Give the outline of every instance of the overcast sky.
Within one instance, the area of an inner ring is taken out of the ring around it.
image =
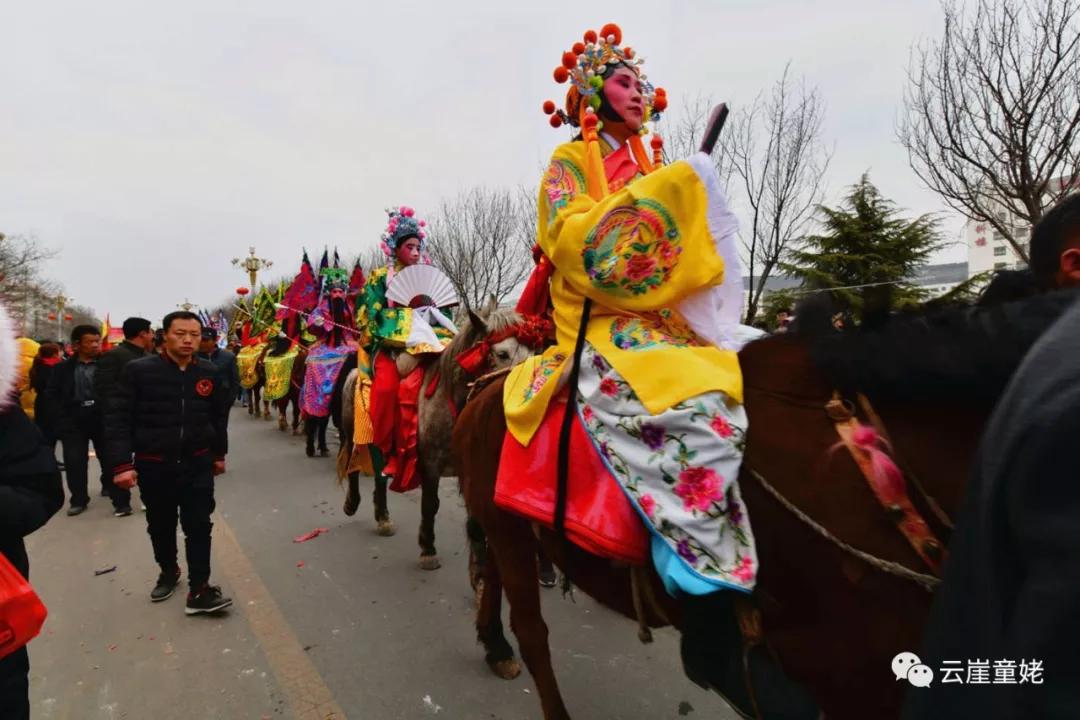
[[[567,13],[567,3],[470,1],[385,3],[373,9],[363,3],[196,0],[180,3],[60,0],[4,4],[3,60],[0,64],[0,232],[33,234],[60,253],[47,270],[80,303],[118,320],[135,313],[156,320],[186,299],[211,306],[247,280],[229,261],[255,245],[259,255],[274,260],[273,276],[295,272],[304,245],[316,256],[328,244],[350,259],[378,241],[388,205],[411,204],[423,215],[465,186],[536,184],[539,170],[564,133],[550,129],[539,108],[543,100],[563,97],[550,75],[561,53],[586,30],[614,20],[624,28],[624,41],[644,55],[650,79],[665,86],[676,109],[684,96],[709,95],[738,107],[774,82],[790,59],[794,73],[819,88],[827,104],[825,136],[836,152],[827,179],[833,201],[866,170],[882,191],[913,214],[945,209],[913,176],[894,130],[910,45],[940,31],[941,10],[934,0],[714,0],[618,3],[619,12]],[[966,253],[957,245],[940,259],[962,260]],[[954,216],[948,224],[950,240],[960,225]]]

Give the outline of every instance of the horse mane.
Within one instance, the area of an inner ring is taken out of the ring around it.
[[[875,329],[828,332],[808,324],[798,326],[794,332],[810,343],[811,356],[816,366],[837,389],[847,392],[862,392],[874,397],[887,396],[911,398],[962,398],[992,401],[999,396],[1026,353],[1037,340],[1080,296],[1080,290],[1061,290],[1028,298],[996,304],[896,314]]]

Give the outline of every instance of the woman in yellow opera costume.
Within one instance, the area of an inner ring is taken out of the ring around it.
[[[663,166],[659,136],[645,148],[646,123],[659,117],[668,104],[665,90],[652,86],[634,49],[623,45],[621,29],[614,24],[587,33],[564,54],[554,79],[570,86],[562,109],[549,100],[543,107],[555,128],[570,124],[580,132],[552,152],[539,192],[538,243],[550,276],[548,288],[557,334],[557,344],[514,369],[503,388],[509,438],[521,458],[552,444],[537,441],[566,390],[580,334],[575,421],[592,441],[584,451],[598,454],[608,477],[571,478],[570,482],[617,482],[648,529],[652,560],[671,594],[705,595],[723,589],[752,590],[758,568],[754,540],[736,482],[748,423],[742,405],[742,381],[736,350],[755,332],[739,324],[744,294],[736,247],[737,224],[712,161],[704,152]],[[515,488],[528,481],[504,449],[495,501],[519,511],[523,509]]]

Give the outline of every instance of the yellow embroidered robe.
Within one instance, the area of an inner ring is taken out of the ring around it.
[[[585,189],[585,143],[577,140],[557,147],[540,186],[538,242],[556,268],[550,284],[558,344],[514,369],[505,383],[504,402],[509,430],[520,443],[528,444],[543,418],[572,355],[586,297],[594,301],[586,339],[630,385],[650,413],[660,413],[685,400],[707,392],[721,391],[737,402],[742,401],[742,382],[736,352],[723,348],[724,327],[737,324],[743,296],[735,243],[736,226],[711,163],[702,153],[637,178],[598,202]]]

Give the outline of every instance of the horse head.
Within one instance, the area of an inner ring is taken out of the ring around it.
[[[472,310],[468,310],[469,323],[468,327],[472,337],[466,348],[474,347],[478,343],[486,343],[486,366],[489,371],[496,371],[519,364],[535,353],[536,351],[520,339],[517,334],[510,332],[513,328],[519,327],[523,318],[513,310],[493,308],[489,306],[478,313]]]
[[[441,360],[443,377],[452,379],[452,394],[456,400],[463,401],[469,381],[485,374],[513,367],[544,348],[544,321],[521,315],[511,308],[499,308],[493,297],[485,306],[478,310],[468,309],[466,322],[462,322],[458,333],[443,353]]]

